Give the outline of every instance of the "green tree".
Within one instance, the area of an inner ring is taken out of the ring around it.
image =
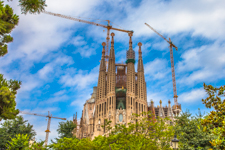
[[[170,146],[170,142],[174,134],[173,131],[173,127],[169,125],[165,124],[165,121],[169,121],[169,119],[163,119],[159,118],[156,123],[151,121],[147,118],[143,117],[142,119],[137,122],[129,123],[128,126],[122,125],[116,125],[114,129],[110,126],[111,122],[106,120],[106,125],[102,126],[102,130],[105,126],[106,128],[107,135],[95,137],[95,139],[91,141],[89,138],[84,138],[80,140],[73,138],[65,138],[59,139],[57,143],[53,143],[50,147],[54,149],[63,150],[67,149],[76,150],[84,149],[101,150],[117,150],[121,149],[128,150],[156,150],[160,149],[161,150],[167,150],[171,149]],[[136,120],[139,115],[134,115],[132,120]],[[149,114],[150,116],[150,111]]]
[[[27,14],[28,12],[32,14],[38,13],[39,14],[44,11],[46,6],[47,6],[45,2],[45,0],[19,0],[19,5],[21,6],[21,10],[22,14]]]
[[[47,7],[45,0],[19,0],[19,6],[21,6],[21,10],[22,14],[28,14],[26,13],[34,14],[38,13],[39,14],[45,10],[45,7]],[[6,0],[9,1],[14,1],[12,0]]]
[[[70,120],[69,122],[68,120],[65,122],[59,122],[59,123],[57,131],[59,135],[59,138],[65,138],[63,137],[72,138],[74,137],[72,133],[72,132],[74,129],[75,127],[76,129],[76,124],[72,123],[74,122]]]
[[[20,81],[12,80],[6,81],[8,80],[4,79],[2,74],[0,74],[0,122],[2,119],[13,119],[19,112],[19,110],[16,110],[15,107],[16,106],[15,97],[17,91],[20,87],[21,83]],[[8,46],[7,44],[13,41],[13,37],[10,36],[10,34],[15,27],[18,23],[19,19],[19,16],[13,13],[13,9],[8,5],[4,5],[2,0],[0,0],[0,57],[1,57],[8,53]],[[28,12],[32,14],[39,13],[43,11],[44,11],[44,7],[46,7],[45,0],[19,0],[19,4],[21,8],[22,13],[27,14]]]
[[[58,138],[57,143],[52,143],[54,144],[49,145],[50,148],[60,150],[76,150],[78,149],[77,145],[80,140],[79,140],[75,138],[69,138],[65,137],[60,139],[59,140]]]
[[[3,119],[13,119],[19,112],[20,111],[15,109],[16,104],[15,100],[15,96],[17,92],[17,91],[20,87],[21,83],[20,81],[12,80],[6,81],[8,80],[4,79],[2,74],[0,74],[0,121]],[[13,38],[9,35],[18,23],[19,18],[17,15],[13,14],[13,12],[12,8],[8,5],[3,6],[3,1],[0,1],[0,57],[4,56],[8,51],[8,47],[7,45],[8,43],[13,41]]]
[[[4,1],[0,0],[0,56],[4,56],[8,52],[8,48],[7,44],[13,41],[13,37],[12,37],[9,35],[18,23],[19,19],[19,16],[15,14],[13,14],[13,9],[8,5],[3,6],[3,2]],[[22,14],[26,14],[29,13],[34,14],[38,13],[38,14],[44,11],[46,6],[48,6],[45,4],[45,0],[19,0],[19,5],[21,6],[21,10]]]
[[[221,149],[225,150],[225,138],[224,140],[225,134],[225,100],[220,100],[222,99],[220,98],[225,96],[225,86],[222,86],[218,88],[214,87],[211,85],[206,85],[204,82],[204,88],[208,95],[209,96],[205,99],[202,99],[202,101],[206,108],[210,108],[213,107],[215,111],[211,111],[209,115],[203,120],[202,121],[202,125],[204,126],[204,130],[205,132],[209,132],[217,136],[217,138],[209,142],[217,149]]]
[[[19,110],[14,108],[16,107],[15,97],[16,98],[17,91],[20,87],[21,83],[20,81],[12,80],[7,81],[9,80],[4,79],[2,74],[0,74],[0,122],[3,119],[14,119],[19,112]]]
[[[31,150],[46,150],[49,148],[45,147],[44,143],[46,142],[44,141],[39,141],[41,142],[34,141],[34,143],[28,148]]]
[[[21,134],[17,134],[19,135],[16,135],[16,137],[11,139],[11,141],[7,144],[6,145],[7,149],[10,150],[24,150],[28,148],[29,147],[29,143],[28,139],[29,141],[29,136]]]
[[[8,48],[7,43],[9,43],[13,41],[13,38],[9,35],[11,32],[15,27],[18,24],[19,18],[16,14],[13,14],[13,9],[8,5],[3,6],[3,1],[0,1],[0,56],[4,56],[8,51],[7,46]]]
[[[210,148],[214,148],[212,147],[209,141],[215,138],[215,136],[213,136],[209,133],[204,132],[203,130],[203,126],[201,124],[202,119],[203,121],[203,116],[199,109],[198,115],[197,113],[196,116],[191,116],[191,113],[188,111],[181,113],[181,115],[177,117],[176,118],[174,129],[177,136],[178,136],[179,142],[179,149],[182,150],[197,150],[195,149],[207,150]]]
[[[111,128],[110,123],[111,122],[107,122],[106,126],[108,131],[111,130],[108,137],[101,138],[97,137],[96,140],[97,141],[93,140],[96,144],[101,143],[100,145],[103,144],[104,148],[107,149],[129,149],[142,150],[149,149],[156,150],[160,149],[163,150],[167,150],[171,149],[170,146],[170,142],[174,134],[173,129],[173,127],[165,123],[171,121],[167,118],[163,119],[159,117],[156,122],[154,122],[146,117],[140,118],[142,115],[133,114],[132,120],[134,121],[133,123],[129,123],[128,126],[122,125],[116,125],[114,129]],[[151,112],[145,113],[147,112],[143,112],[144,115],[149,114],[147,115],[152,116]],[[135,121],[139,118],[137,122]],[[102,141],[100,140],[98,139],[102,139]]]
[[[72,135],[74,134],[72,133],[74,129],[74,127],[75,129],[77,125],[73,123],[74,122],[70,120],[69,122],[68,120],[65,122],[59,122],[58,128],[57,131],[59,135],[59,138],[55,138],[56,142],[53,142],[55,141],[51,140],[52,143],[57,143],[59,139],[63,139],[64,137],[69,138],[75,138],[77,137]]]
[[[0,132],[0,146],[1,148],[5,148],[5,146],[12,138],[16,138],[16,135],[20,134],[27,135],[29,138],[29,140],[35,138],[33,137],[37,134],[36,133],[33,128],[33,125],[28,124],[26,119],[25,122],[22,116],[17,116],[16,118],[11,120],[7,120],[3,123],[1,123]]]

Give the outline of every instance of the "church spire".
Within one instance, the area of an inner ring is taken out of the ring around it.
[[[132,39],[133,33],[130,33],[128,34],[130,38],[129,41],[129,51],[131,49],[132,51]]]
[[[106,44],[104,41],[102,44],[103,47],[102,52],[102,56],[100,66],[100,71],[105,71],[106,70],[105,59],[105,48]]]
[[[107,74],[107,93],[110,93],[115,91],[115,78],[116,80],[115,73],[115,58],[114,43],[114,38],[115,34],[113,33],[111,33],[112,38],[111,43],[111,47],[109,57],[108,73]]]
[[[138,66],[138,72],[140,72],[144,71],[143,62],[142,57],[142,53],[141,49],[142,43],[140,42],[138,43],[139,49],[138,54],[139,52]]]
[[[115,59],[114,45],[114,38],[115,34],[113,33],[111,33],[112,38],[111,42],[111,46],[109,58],[114,59]]]
[[[106,81],[106,71],[105,56],[105,47],[106,43],[104,41],[102,44],[103,48],[102,52],[102,56],[99,70],[99,76],[98,80],[97,93],[97,97],[96,101],[101,100],[103,98],[105,98],[106,94],[106,85],[105,87]]]
[[[142,53],[141,49],[142,43],[140,42],[138,43],[139,49],[138,54],[139,52],[138,66],[137,81],[137,90],[138,88],[137,94],[139,95],[137,95],[139,99],[141,99],[147,102],[146,88],[146,84],[144,74],[144,70],[142,57]]]
[[[129,50],[127,52],[127,59],[126,63],[128,64],[130,62],[135,63],[135,53],[132,47],[132,35],[134,34],[130,33],[128,34],[130,38],[129,41]]]

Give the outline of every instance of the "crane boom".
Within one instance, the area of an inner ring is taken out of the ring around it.
[[[146,25],[151,29],[157,34],[161,37],[166,41],[169,43],[170,43],[167,39],[160,34],[153,28],[148,24],[146,22],[145,25]]]
[[[23,114],[33,115],[45,117],[49,117],[63,120],[66,120],[66,118],[53,117],[48,115],[48,116],[40,114],[33,113],[21,111],[18,111]]]
[[[174,104],[175,108],[180,108],[180,104],[178,104],[177,97],[178,97],[177,94],[176,86],[175,73],[174,65],[173,50],[173,46],[177,51],[178,49],[172,42],[170,38],[169,37],[169,41],[164,37],[156,31],[156,30],[146,23],[144,24],[146,25],[151,29],[157,34],[161,37],[167,42],[170,44],[170,53],[171,69],[172,74],[173,88],[174,100]]]
[[[133,31],[121,29],[115,28],[110,25],[110,21],[108,20],[104,20],[108,22],[108,25],[104,25],[89,21],[76,18],[60,14],[56,13],[48,12],[49,11],[44,11],[43,13],[59,17],[68,19],[84,23],[91,24],[93,25],[102,27],[107,29],[106,45],[106,57],[105,55],[106,61],[106,67],[108,63],[109,50],[109,46],[110,34],[110,30],[114,30],[128,33],[133,33]]]
[[[106,28],[107,29],[109,28],[110,29],[123,32],[129,33],[133,33],[133,31],[121,29],[115,28],[109,25],[111,24],[109,24],[110,22],[109,20],[105,20],[108,21],[108,25],[104,25],[97,23],[84,20],[68,16],[56,13],[48,12],[49,11],[44,11],[43,13],[59,17],[68,19],[80,22],[94,25]]]
[[[44,117],[48,117],[47,131],[46,129],[45,133],[46,131],[45,145],[47,145],[49,135],[50,129],[51,118],[61,119],[62,120],[66,120],[66,118],[52,117],[52,113],[51,115],[49,111],[48,110],[48,115],[47,116],[45,115],[33,113],[21,111],[19,111],[20,113],[25,114],[39,116]]]
[[[108,27],[105,25],[99,24],[97,23],[84,20],[75,18],[68,16],[56,13],[48,12],[49,11],[44,11],[43,13],[55,16],[68,19],[80,22],[85,23],[92,24],[93,25],[100,26],[106,28]]]
[[[177,50],[179,49],[170,41],[169,41],[159,33],[153,28],[148,24],[146,22],[145,25],[146,25],[151,29],[157,34],[161,37],[171,45]]]

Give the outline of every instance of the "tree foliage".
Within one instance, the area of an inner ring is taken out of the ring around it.
[[[21,134],[17,134],[19,135],[16,135],[16,137],[11,139],[11,141],[7,144],[6,145],[7,149],[10,150],[18,150],[16,149],[20,150],[23,150],[28,148],[29,147],[29,143],[28,139],[29,141],[29,136]]]
[[[16,135],[20,134],[27,135],[28,138],[29,136],[29,140],[34,138],[33,137],[37,134],[36,133],[33,128],[33,125],[28,124],[26,119],[25,122],[22,116],[17,116],[16,118],[11,120],[7,120],[3,123],[1,123],[0,134],[0,146],[1,148],[5,148],[6,143],[8,143],[12,138],[16,138]]]
[[[206,108],[210,108],[213,107],[215,111],[211,111],[209,115],[203,120],[202,121],[202,125],[204,126],[204,130],[205,132],[209,132],[218,137],[210,142],[212,145],[213,146],[218,149],[225,149],[225,138],[224,140],[225,134],[225,100],[220,100],[222,99],[220,98],[225,96],[225,86],[222,86],[218,88],[214,87],[211,85],[206,85],[204,82],[204,88],[208,95],[209,96],[205,99],[202,99],[203,104],[205,104]]]
[[[17,91],[20,87],[21,83],[20,81],[12,80],[12,79],[8,81],[9,80],[4,79],[2,74],[0,74],[0,122],[3,119],[14,119],[19,112],[19,110],[14,108],[16,107],[15,97],[16,98]]]
[[[59,122],[58,129],[57,129],[59,136],[59,138],[65,138],[63,137],[72,138],[73,136],[72,131],[73,131],[75,127],[76,129],[76,124],[72,123],[74,122],[70,120],[69,122],[68,120],[65,122]]]
[[[174,130],[175,130],[176,135],[178,135],[179,143],[179,149],[182,150],[197,150],[195,149],[207,150],[210,148],[214,148],[212,147],[209,141],[214,139],[216,137],[208,133],[207,133],[203,131],[203,127],[201,124],[202,119],[203,121],[203,116],[200,111],[200,108],[198,114],[195,115],[197,116],[191,116],[191,112],[190,114],[188,111],[181,113],[181,115],[177,117],[176,118]]]
[[[114,129],[110,126],[111,122],[106,120],[106,125],[101,127],[103,128],[106,127],[106,131],[110,133],[109,134],[102,136],[95,137],[95,139],[91,141],[89,138],[84,138],[80,140],[73,138],[66,138],[66,137],[59,139],[57,143],[53,143],[50,147],[54,149],[62,150],[65,149],[78,150],[82,149],[103,150],[117,150],[121,149],[128,150],[149,150],[147,149],[156,150],[167,150],[171,149],[170,146],[170,142],[173,136],[173,127],[169,125],[165,124],[165,120],[169,120],[167,119],[163,120],[159,118],[157,122],[153,122],[144,117],[137,122],[129,123],[128,126],[122,125],[116,125]],[[139,115],[134,115],[133,119],[136,120]]]
[[[47,150],[48,148],[44,145],[45,141],[39,141],[41,142],[33,141],[35,142],[31,144],[29,148],[31,150]]]
[[[28,12],[32,14],[38,13],[39,14],[44,11],[46,6],[47,6],[45,2],[45,0],[19,0],[19,5],[21,6],[21,10],[22,14],[27,14]]]
[[[3,1],[0,1],[0,56],[4,56],[8,52],[8,48],[7,43],[9,43],[13,41],[13,37],[12,37],[9,35],[11,32],[15,27],[18,24],[19,18],[16,14],[13,14],[13,9],[8,5],[3,6]]]
[[[47,7],[45,0],[19,0],[19,6],[21,6],[21,10],[22,14],[28,14],[26,13],[34,14],[38,13],[39,14],[45,10],[45,7]],[[14,1],[12,0],[6,0],[9,1]]]
[[[53,142],[55,141],[51,140],[52,143],[57,143],[59,139],[63,139],[64,137],[69,138],[75,138],[77,137],[72,135],[74,134],[72,133],[74,129],[74,127],[75,129],[77,125],[73,123],[74,122],[70,120],[69,122],[68,120],[65,122],[59,122],[58,128],[57,130],[59,137],[60,138],[55,138],[56,142]]]

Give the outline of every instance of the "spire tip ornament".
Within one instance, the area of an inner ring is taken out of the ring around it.
[[[141,47],[142,45],[141,41],[140,43],[139,41],[138,46]]]
[[[112,32],[111,35],[112,37],[116,35]]]
[[[103,41],[102,46],[106,46],[106,43],[104,42]]]
[[[138,44],[139,48],[138,52],[141,53],[141,49],[142,43],[140,41]]]

